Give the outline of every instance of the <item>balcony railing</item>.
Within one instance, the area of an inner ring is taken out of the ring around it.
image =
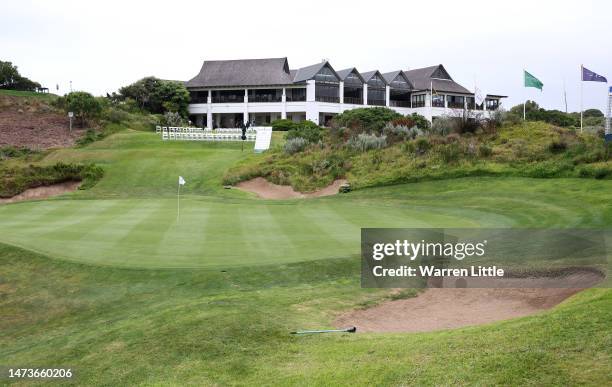
[[[445,105],[444,101],[438,101],[434,100],[433,102],[432,100],[432,105],[433,107],[437,107],[444,108],[445,106]],[[450,107],[450,104],[449,105]]]
[[[448,107],[450,108],[459,109],[463,109],[464,107],[464,103],[462,102],[453,102],[449,101],[448,103]]]
[[[414,108],[418,108],[425,107],[425,101],[413,101],[412,103],[412,107]]]
[[[396,100],[390,100],[390,106],[397,107],[411,107],[410,101]]]
[[[344,103],[351,104],[363,104],[363,98],[349,97],[344,97]]]
[[[212,99],[212,103],[243,103],[244,101],[244,97],[242,97],[239,99],[230,98],[226,97],[213,97]]]
[[[368,98],[368,105],[379,106],[385,106],[386,102],[384,99],[372,99]]]
[[[316,96],[315,99],[316,101],[320,102],[339,103],[339,97],[325,96]]]
[[[257,95],[253,96],[249,96],[248,98],[248,102],[251,103],[280,102],[282,102],[282,97],[278,96],[258,95],[260,96]]]

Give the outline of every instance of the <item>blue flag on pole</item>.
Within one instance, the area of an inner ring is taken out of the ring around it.
[[[584,67],[582,67],[582,81],[604,82],[607,82],[607,79],[605,77],[598,74]]]

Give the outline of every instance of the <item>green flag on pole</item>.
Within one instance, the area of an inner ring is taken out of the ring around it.
[[[527,87],[531,87],[536,88],[542,91],[543,85],[543,83],[538,79],[534,76],[528,72],[524,70],[524,86]]]

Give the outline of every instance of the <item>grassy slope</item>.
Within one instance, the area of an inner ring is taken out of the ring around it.
[[[250,199],[247,194],[220,189],[223,168],[242,157],[255,157],[224,144],[162,143],[149,133],[124,132],[85,148],[54,153],[45,160],[104,160],[107,173],[103,181],[89,192],[81,192],[56,200],[15,204],[0,208],[0,240],[47,252],[51,256],[90,262],[134,266],[210,266],[202,270],[150,269],[126,269],[70,263],[0,244],[0,364],[27,365],[69,365],[76,368],[80,384],[149,384],[368,384],[375,380],[387,384],[579,384],[603,384],[610,379],[612,291],[587,290],[552,311],[541,315],[482,327],[427,334],[379,334],[306,337],[290,337],[287,332],[298,327],[328,327],[336,312],[379,300],[385,292],[360,289],[356,234],[360,225],[401,226],[509,226],[608,227],[612,222],[612,209],[607,201],[611,181],[563,179],[549,180],[475,178],[424,183],[366,190],[335,198],[293,202],[270,202]],[[188,182],[182,222],[176,225],[174,191],[177,174],[183,174]],[[258,265],[234,266],[245,258],[257,261]]]
[[[52,93],[39,93],[28,91],[8,90],[4,89],[0,89],[0,95],[4,95],[11,96],[29,98],[38,98],[50,101],[58,97],[57,95]]]

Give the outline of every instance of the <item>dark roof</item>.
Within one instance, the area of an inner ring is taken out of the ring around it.
[[[339,77],[335,70],[333,68],[328,61],[324,61],[319,63],[304,67],[298,69],[293,79],[293,82],[303,82],[312,79],[323,67],[328,66],[335,75]]]
[[[282,85],[291,84],[292,80],[289,71],[287,58],[267,58],[265,59],[231,60],[205,61],[198,75],[186,83],[186,87],[211,87],[234,86]]]
[[[354,72],[361,80],[361,81],[365,82],[364,78],[362,76],[355,67],[350,68],[337,71],[337,73],[341,81],[344,81],[351,72]]]
[[[378,73],[382,79],[387,85],[388,83],[387,81],[378,70],[372,70],[374,71],[370,71],[362,73],[361,74],[363,78],[366,83],[376,74]]]
[[[396,70],[398,71],[394,71],[382,74],[383,78],[387,81],[388,84],[391,84],[392,81],[395,80],[400,73],[405,77],[409,84],[411,88],[415,88],[414,87],[403,70]]]
[[[467,89],[454,81],[446,71],[442,65],[436,65],[422,68],[404,71],[404,73],[412,84],[416,90],[428,90],[433,86],[434,90],[439,91],[463,94],[474,94]]]

